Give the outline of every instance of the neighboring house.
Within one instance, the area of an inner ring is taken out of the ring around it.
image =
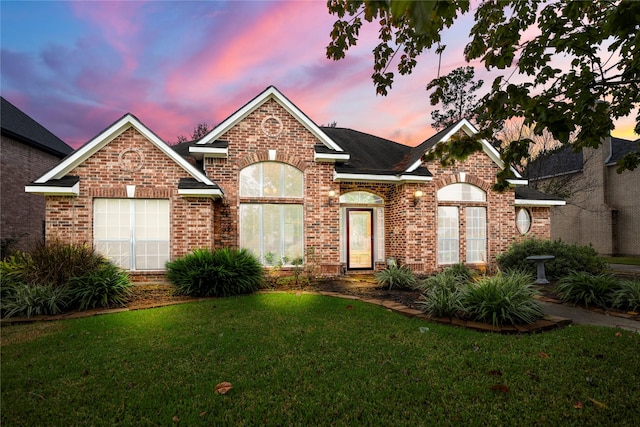
[[[302,256],[320,275],[331,276],[347,271],[372,271],[384,268],[390,257],[420,273],[429,273],[458,262],[490,267],[511,242],[523,235],[517,231],[516,217],[523,234],[549,238],[549,207],[563,202],[526,187],[515,171],[512,188],[500,194],[492,190],[498,171],[505,167],[497,151],[483,140],[483,150],[445,170],[437,162],[424,163],[423,155],[436,145],[462,132],[472,136],[477,131],[465,119],[414,148],[353,130],[318,126],[275,88],[269,87],[199,140],[170,147],[132,115],[127,114],[26,188],[27,192],[44,194],[47,201],[47,235],[75,242],[93,242],[96,248],[120,265],[134,272],[137,281],[162,272],[166,262],[197,248],[243,247],[252,251],[266,265],[285,259],[285,265]]]
[[[29,250],[35,242],[44,241],[45,200],[35,195],[24,193],[24,186],[57,164],[64,157],[74,150],[7,100],[1,96],[0,120],[1,124],[0,169],[1,180],[0,187],[0,237],[3,249]]]
[[[551,211],[551,237],[567,242],[593,246],[601,255],[640,255],[640,168],[618,174],[615,163],[626,154],[640,149],[640,139],[633,141],[612,137],[607,137],[598,149],[584,149],[576,154],[567,146],[540,157],[528,167],[528,173],[532,186],[551,194],[558,194],[567,200],[566,206],[553,207]]]

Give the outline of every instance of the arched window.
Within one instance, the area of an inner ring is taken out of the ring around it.
[[[240,197],[288,198],[303,198],[303,173],[295,167],[283,163],[275,162],[262,162],[248,166],[240,171]]]
[[[526,234],[530,230],[531,224],[531,216],[529,211],[524,208],[518,209],[516,220],[516,224],[518,231],[522,234]]]
[[[302,172],[293,166],[277,162],[264,162],[250,165],[240,171],[240,197],[252,197],[251,203],[240,203],[240,246],[250,251],[266,265],[276,265],[280,263],[290,265],[295,261],[303,256],[303,200],[304,176]],[[282,203],[274,203],[276,198],[286,198],[299,199],[292,202]]]
[[[460,262],[461,241],[465,242],[466,251],[465,258],[467,263],[483,263],[487,261],[486,242],[487,227],[486,200],[487,196],[485,191],[473,185],[466,183],[456,183],[441,188],[437,193],[438,205],[438,264],[454,264]]]
[[[339,199],[341,204],[383,204],[384,202],[381,197],[371,193],[363,191],[353,191],[341,195]]]
[[[437,195],[438,201],[486,201],[486,192],[483,190],[473,185],[465,183],[456,183],[444,187],[437,191]]]

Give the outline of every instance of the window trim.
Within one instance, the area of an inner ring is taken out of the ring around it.
[[[516,213],[516,228],[521,235],[525,235],[529,233],[531,229],[533,221],[532,218],[531,212],[526,208],[523,207],[518,209]],[[521,224],[520,213],[524,213],[526,215],[527,225],[526,229],[522,231]]]

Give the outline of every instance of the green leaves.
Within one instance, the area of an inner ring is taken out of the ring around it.
[[[577,2],[560,0],[507,2],[495,0],[480,1],[474,16],[475,23],[464,51],[466,62],[480,59],[488,70],[516,67],[516,71],[530,79],[517,83],[510,83],[499,76],[494,80],[492,92],[480,100],[478,124],[487,134],[494,134],[509,118],[522,117],[526,125],[535,126],[536,136],[546,130],[563,143],[569,143],[569,133],[578,131],[575,148],[598,147],[613,128],[613,119],[627,116],[640,104],[640,2],[620,1]],[[331,34],[332,41],[327,50],[327,57],[337,60],[343,58],[350,47],[356,44],[362,16],[371,23],[379,17],[380,43],[374,51],[373,81],[378,94],[386,95],[394,82],[393,66],[402,74],[411,74],[420,54],[435,47],[435,55],[442,54],[441,31],[453,26],[458,18],[469,10],[469,1],[414,2],[405,0],[363,1],[329,0],[329,12],[340,17]],[[618,164],[618,172],[640,166],[640,150],[628,156]],[[446,94],[442,80],[436,79],[430,85],[432,103],[441,101]],[[522,162],[524,151],[519,143],[516,151],[507,152],[507,157],[516,164]],[[640,134],[640,117],[636,117],[635,131]],[[350,16],[352,21],[343,21],[344,16]],[[442,158],[441,163],[448,163],[448,158]]]

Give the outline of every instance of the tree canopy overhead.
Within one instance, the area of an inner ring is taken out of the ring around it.
[[[610,1],[530,0],[514,2],[495,0],[482,0],[475,10],[474,22],[464,53],[466,62],[478,60],[489,70],[504,70],[511,67],[521,76],[527,76],[523,83],[510,82],[513,73],[495,78],[490,92],[480,100],[477,119],[483,139],[494,140],[494,135],[508,119],[519,117],[539,135],[546,129],[558,140],[578,150],[584,147],[598,147],[614,128],[613,120],[631,115],[640,105],[640,1]],[[452,27],[460,16],[470,11],[470,2],[466,0],[431,1],[384,0],[328,0],[329,13],[337,15],[326,54],[335,61],[344,58],[349,48],[357,44],[359,33],[364,21],[379,26],[379,44],[373,49],[374,58],[372,79],[378,94],[385,95],[392,86],[395,76],[393,67],[402,75],[411,74],[421,53],[443,54],[441,34],[445,29]],[[527,156],[530,139],[509,142],[505,147],[502,154],[506,162],[517,164]],[[640,165],[640,148],[619,161],[618,170],[633,169]],[[640,112],[636,118],[635,132],[640,135]],[[509,177],[507,168],[498,177],[500,183]],[[473,151],[478,145],[469,144],[469,151]],[[570,143],[572,131],[577,137]]]

